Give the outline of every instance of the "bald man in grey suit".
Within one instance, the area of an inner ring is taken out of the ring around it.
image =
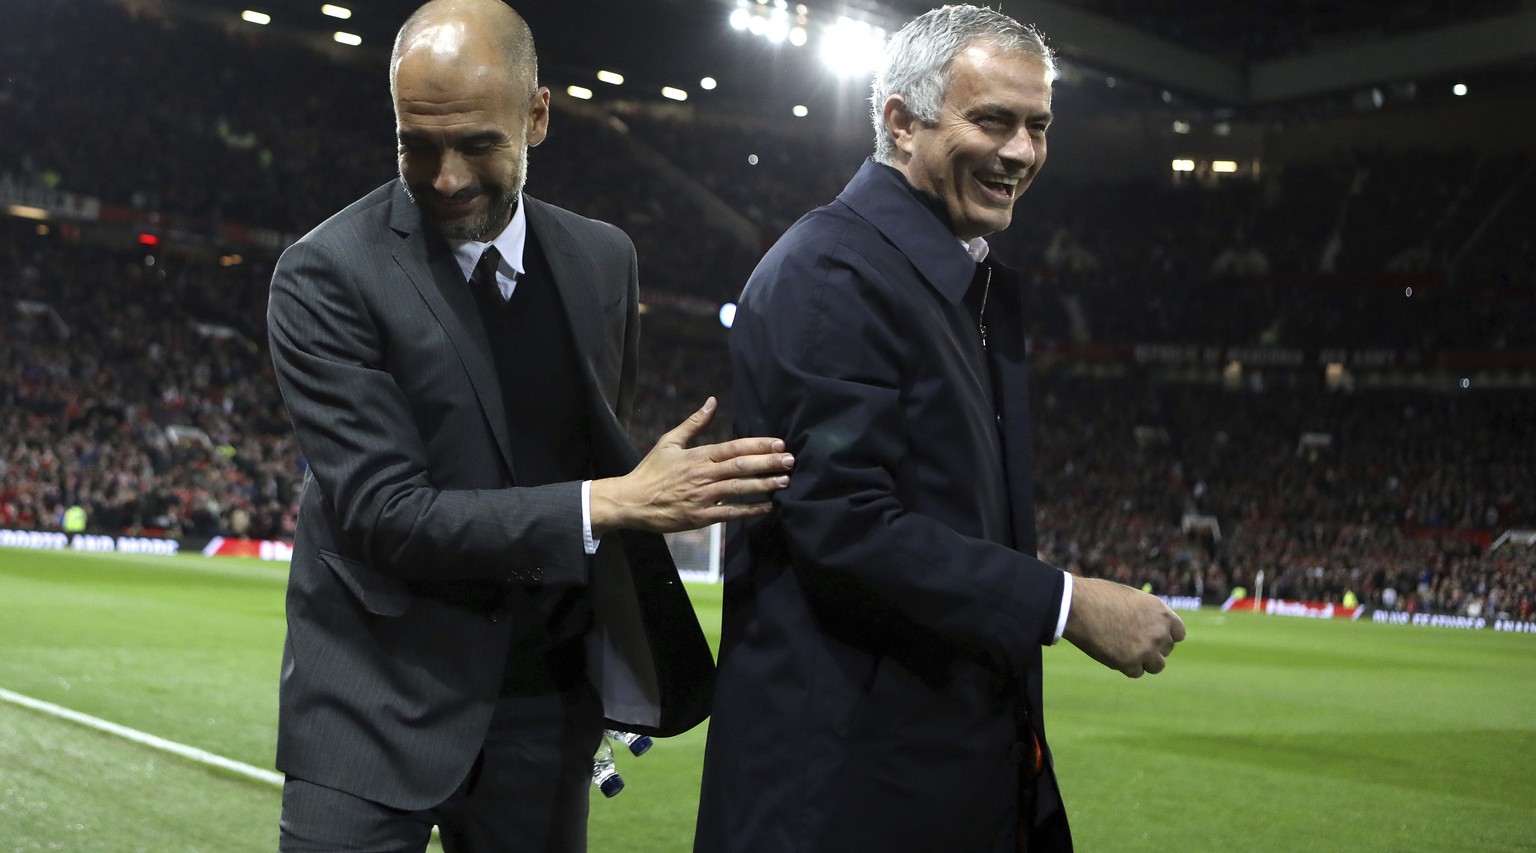
[[[679,734],[707,717],[713,678],[712,658],[660,533],[763,514],[767,493],[785,486],[792,461],[777,438],[750,438],[697,448],[687,446],[714,414],[713,398],[637,462],[622,429],[633,402],[638,337],[638,290],[634,249],[622,231],[525,196],[526,152],[547,133],[549,90],[539,86],[531,32],[517,14],[497,0],[438,0],[419,9],[399,32],[391,64],[401,179],[382,186],[327,221],[286,251],[274,273],[268,325],[278,380],[308,464],[290,577],[281,687],[277,766],[286,774],[280,844],[284,850],[422,850],[436,824],[448,850],[584,850],[590,761],[605,726],[659,735]]]

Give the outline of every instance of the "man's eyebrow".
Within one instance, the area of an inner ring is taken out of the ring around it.
[[[1001,103],[993,102],[985,102],[974,106],[967,112],[972,115],[989,114],[1006,116],[1010,118],[1017,118],[1022,114],[1018,108]],[[1053,114],[1049,109],[1041,111],[1028,113],[1025,117],[1027,121],[1036,122],[1043,121],[1048,123],[1053,120]]]
[[[450,137],[450,143],[455,145],[469,143],[499,142],[507,138],[501,131],[488,129],[461,136]],[[419,129],[406,129],[397,131],[397,140],[413,142],[415,141],[430,142],[435,140],[435,135]]]

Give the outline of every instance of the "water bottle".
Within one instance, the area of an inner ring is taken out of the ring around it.
[[[611,798],[619,793],[624,787],[624,781],[615,768],[614,753],[610,742],[605,735],[600,747],[593,760],[593,784],[597,786],[605,797]]]
[[[605,730],[605,736],[615,742],[624,744],[634,756],[641,756],[651,748],[653,744],[652,738],[648,736],[614,730]]]

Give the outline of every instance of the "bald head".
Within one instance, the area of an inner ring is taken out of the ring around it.
[[[533,41],[526,22],[500,0],[434,0],[421,7],[402,27],[392,55],[391,76],[401,179],[428,225],[450,239],[489,241],[509,224],[526,180],[528,149],[541,143],[548,129],[549,90],[537,85]]]
[[[391,93],[398,96],[398,82],[402,66],[406,65],[409,73],[430,73],[436,70],[468,71],[483,78],[499,76],[509,96],[523,101],[537,91],[537,59],[531,30],[519,14],[501,0],[432,0],[417,9],[403,25],[394,43],[390,66]]]

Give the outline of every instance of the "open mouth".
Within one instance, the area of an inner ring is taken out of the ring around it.
[[[1018,182],[1017,178],[996,174],[976,175],[978,182],[990,196],[1001,202],[1011,202],[1016,194]]]

